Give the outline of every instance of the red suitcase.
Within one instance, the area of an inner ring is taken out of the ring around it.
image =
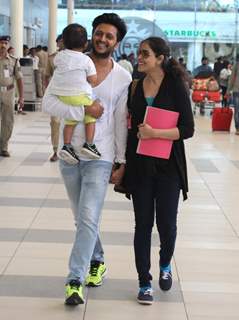
[[[230,131],[230,127],[233,113],[232,109],[228,107],[220,108],[221,107],[217,107],[213,109],[212,116],[212,130],[215,131]]]
[[[207,93],[206,91],[198,90],[194,90],[192,94],[192,98],[193,102],[197,103],[198,102],[203,102],[206,97]]]

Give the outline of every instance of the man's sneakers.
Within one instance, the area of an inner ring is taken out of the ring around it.
[[[72,305],[72,306],[80,304],[84,304],[83,291],[82,284],[77,280],[72,280],[66,285],[65,290],[65,304],[68,305]]]
[[[140,287],[139,294],[138,292],[137,300],[139,304],[147,305],[151,305],[153,302],[153,291],[151,287],[147,286],[148,287]]]
[[[169,265],[166,267],[160,267],[160,274],[159,281],[159,285],[161,289],[161,290],[166,291],[170,290],[170,289],[172,286],[172,277],[171,266]]]
[[[73,148],[70,144],[67,144],[66,146],[65,144],[59,152],[58,155],[61,160],[63,160],[69,164],[74,165],[78,163],[79,163],[80,160],[76,154]]]
[[[82,153],[87,156],[91,159],[99,159],[101,156],[100,152],[97,149],[95,145],[95,144],[84,143],[84,144],[81,150]]]
[[[89,273],[86,279],[85,284],[86,286],[95,287],[102,285],[104,276],[106,275],[106,267],[104,263],[102,262],[96,261],[92,261],[90,267]]]

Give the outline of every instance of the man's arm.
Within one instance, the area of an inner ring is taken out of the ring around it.
[[[23,86],[23,80],[24,79],[21,78],[17,79],[17,84],[19,96],[18,103],[20,106],[19,110],[20,108],[21,110],[24,106],[24,101]]]
[[[58,117],[64,119],[71,119],[82,122],[84,119],[85,114],[91,115],[92,116],[96,118],[98,118],[102,115],[103,111],[103,108],[98,101],[94,101],[94,102],[91,106],[83,107],[85,106],[80,107],[76,107],[69,105],[67,105],[62,102],[58,99],[56,95],[49,94],[47,89],[46,92],[43,98],[42,103],[42,110],[45,112],[50,114],[50,115]]]

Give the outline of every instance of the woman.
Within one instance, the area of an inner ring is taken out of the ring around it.
[[[159,285],[162,290],[169,290],[172,284],[171,263],[175,245],[177,227],[176,222],[180,189],[183,191],[184,201],[187,197],[188,185],[183,139],[192,137],[194,130],[194,123],[190,101],[184,78],[184,71],[174,59],[170,57],[169,47],[163,39],[156,37],[151,37],[141,42],[138,54],[138,70],[146,75],[138,81],[133,95],[130,91],[128,104],[131,117],[131,125],[128,133],[125,182],[128,193],[132,196],[135,218],[135,231],[134,244],[136,267],[138,273],[139,285],[138,302],[142,304],[152,304],[153,298],[151,285],[150,262],[151,236],[155,213],[156,211],[156,222],[161,244],[160,249],[160,266]],[[179,118],[177,127],[170,129],[155,129],[144,123],[144,117],[147,106],[151,106],[178,112]],[[174,140],[169,160],[140,155],[136,151],[139,138],[143,139],[156,138]]]

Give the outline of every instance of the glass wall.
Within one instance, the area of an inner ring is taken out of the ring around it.
[[[141,40],[149,36],[154,35],[162,37],[169,41],[173,56],[177,58],[183,57],[189,70],[193,70],[196,66],[200,64],[202,56],[207,56],[212,65],[218,57],[222,56],[232,61],[237,52],[238,38],[238,1],[230,0],[148,0],[75,0],[74,20],[86,27],[89,35],[91,35],[91,24],[95,16],[105,12],[115,12],[125,19],[128,27],[128,33],[115,54],[116,59],[123,53],[136,55],[137,49]],[[62,30],[66,24],[66,0],[61,0],[59,3],[59,20],[58,33]]]

